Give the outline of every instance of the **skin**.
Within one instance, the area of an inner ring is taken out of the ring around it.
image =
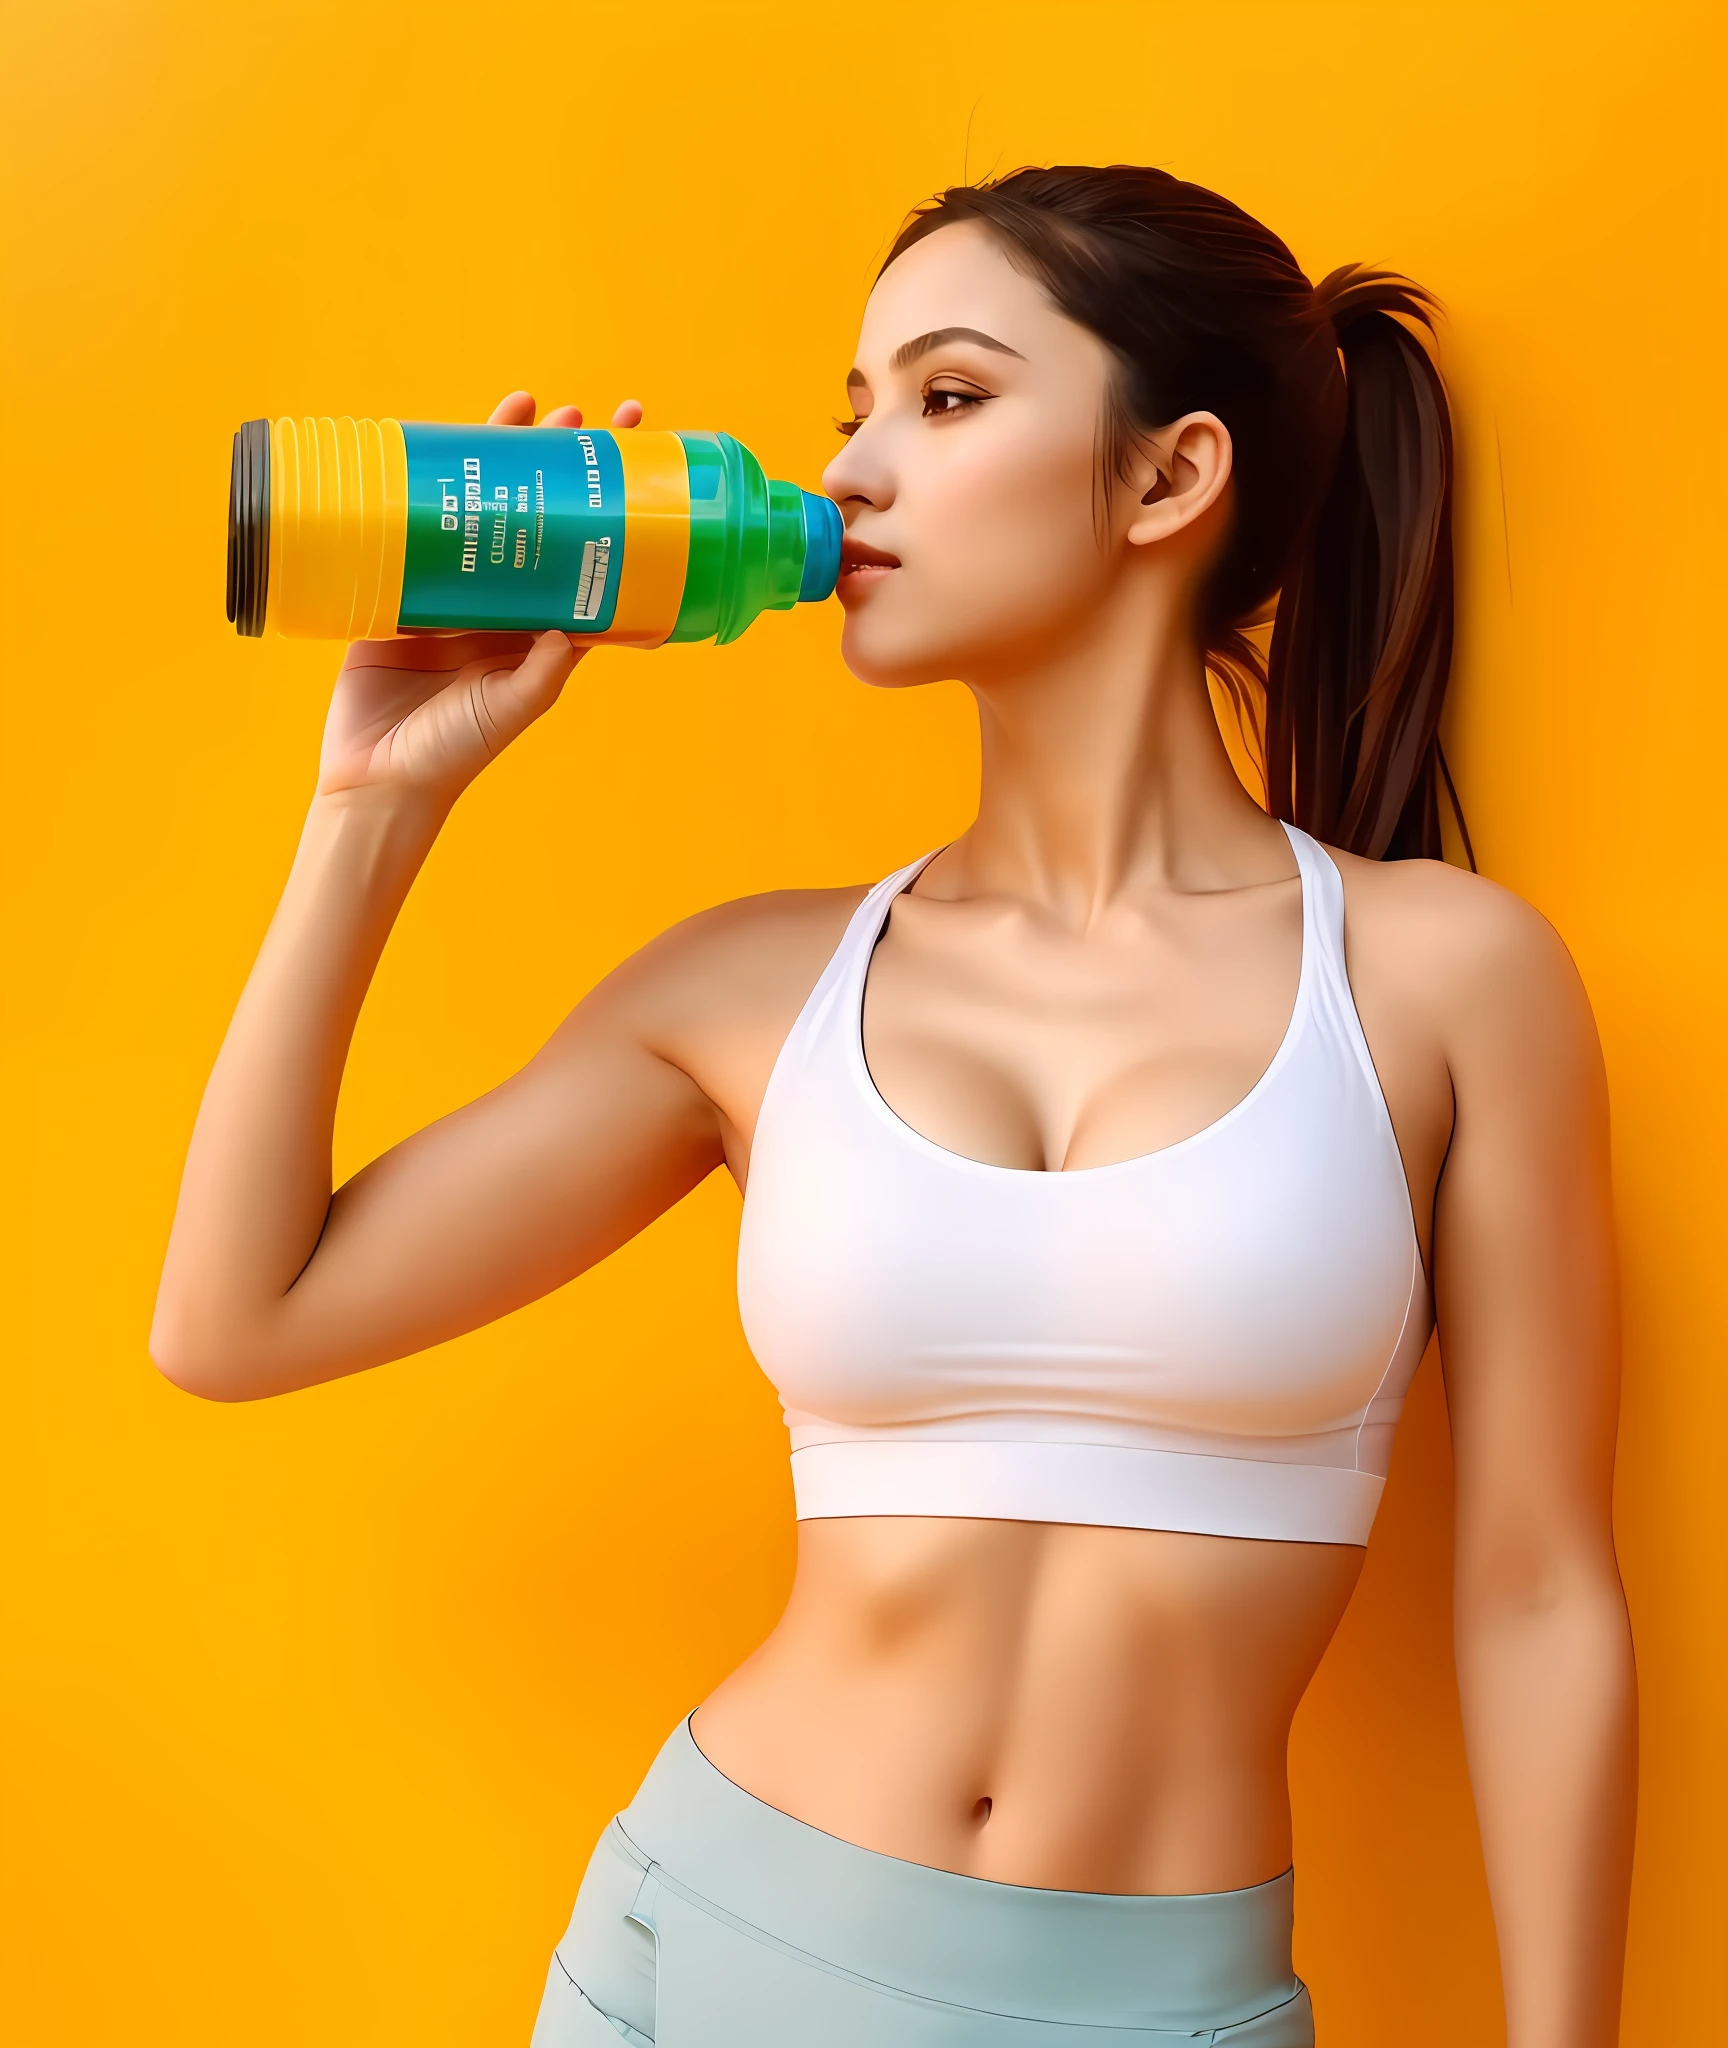
[[[978,701],[983,770],[977,822],[897,900],[868,977],[864,1043],[876,1085],[904,1120],[941,1145],[1006,1168],[1054,1172],[1137,1156],[1200,1130],[1245,1096],[1274,1054],[1293,1005],[1302,943],[1300,887],[1285,837],[1240,788],[1210,712],[1194,621],[1195,589],[1231,518],[1230,436],[1204,413],[1145,435],[1128,481],[1099,501],[1097,432],[1111,361],[974,224],[948,226],[896,261],[869,298],[851,390],[859,422],[824,479],[848,523],[844,657],[863,680],[897,688],[958,675]],[[785,892],[718,907],[662,935],[589,994],[523,1072],[331,1188],[331,1132],[348,1041],[386,934],[452,803],[488,760],[554,704],[577,654],[554,633],[528,644],[444,637],[356,646],[339,676],[303,842],[200,1110],[162,1283],[152,1354],[177,1385],[218,1400],[276,1395],[403,1356],[507,1313],[593,1265],[721,1164],[744,1186],[756,1116],[775,1055],[863,890]],[[1342,854],[1350,977],[1404,1160],[1422,1253],[1435,1285],[1457,1465],[1456,1645],[1466,1734],[1503,1962],[1510,2048],[1607,2048],[1616,2028],[1634,1800],[1635,1676],[1609,1521],[1617,1369],[1606,1091],[1589,1005],[1561,941],[1532,909],[1489,882],[1432,862],[1372,863]],[[1291,1861],[1285,1756],[1291,1718],[1358,1578],[1358,1548],[1024,1523],[866,1517],[801,1524],[795,1587],[774,1633],[699,1709],[696,1737],[721,1770],[772,1804],[870,1849],[1004,1882],[1099,1891],[1197,1892],[1256,1884]],[[495,418],[533,420],[520,393]]]

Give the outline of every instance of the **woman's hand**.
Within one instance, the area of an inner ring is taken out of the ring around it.
[[[584,647],[559,631],[537,634],[425,634],[352,644],[337,679],[324,734],[318,788],[320,796],[373,787],[448,804],[498,753],[556,702]],[[489,418],[492,425],[533,425],[536,401],[524,391],[504,399]],[[643,408],[629,399],[614,414],[613,427],[622,430],[639,425]],[[544,426],[581,426],[581,410],[565,405],[548,414]]]

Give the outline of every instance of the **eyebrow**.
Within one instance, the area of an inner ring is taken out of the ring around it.
[[[950,342],[965,341],[986,349],[1024,360],[1019,351],[979,330],[962,326],[952,326],[927,332],[901,345],[890,358],[890,370],[899,372],[929,352]],[[868,382],[861,371],[855,370],[848,375],[848,385],[860,385]]]

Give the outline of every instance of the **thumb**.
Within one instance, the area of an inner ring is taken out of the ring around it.
[[[466,676],[473,713],[490,750],[494,754],[555,704],[571,672],[587,650],[562,632],[554,630],[540,634],[518,664],[499,666],[495,657],[473,663]]]

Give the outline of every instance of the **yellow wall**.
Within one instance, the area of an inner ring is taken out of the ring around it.
[[[1285,233],[1314,275],[1347,258],[1394,262],[1442,294],[1462,434],[1464,610],[1452,743],[1485,867],[1548,910],[1574,947],[1598,1004],[1613,1074],[1631,1341],[1619,1519],[1645,1683],[1645,1787],[1625,2040],[1711,2039],[1725,1889],[1723,1318],[1712,1256],[1725,1108],[1719,620],[1723,477],[1720,47],[1706,5],[1000,4],[971,8],[416,0],[17,0],[0,69],[5,208],[5,938],[12,1152],[0,1491],[4,1859],[0,2034],[34,2044],[522,2043],[586,1848],[669,1726],[769,1625],[788,1576],[790,1499],[775,1405],[743,1348],[729,1289],[736,1200],[712,1184],[594,1276],[499,1328],[356,1381],[252,1409],[199,1406],[154,1376],[143,1341],[182,1150],[201,1083],[288,859],[313,766],[330,650],[234,640],[220,606],[229,431],[247,415],[333,411],[472,417],[515,383],[596,409],[638,393],[656,424],[730,428],[776,473],[815,481],[871,266],[906,205],[947,179],[1025,160],[1151,160],[1220,187]],[[340,1136],[346,1166],[509,1071],[607,964],[682,912],[743,890],[878,876],[966,817],[973,747],[958,691],[876,696],[847,679],[829,609],[765,620],[736,648],[595,656],[557,713],[465,802],[410,906],[361,1029]],[[1297,1727],[1300,1945],[1328,2048],[1495,2042],[1493,1953],[1448,1672],[1444,1422],[1426,1367],[1362,1591]]]

